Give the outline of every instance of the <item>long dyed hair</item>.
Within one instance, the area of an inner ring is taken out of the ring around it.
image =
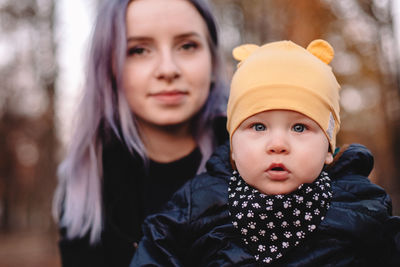
[[[122,143],[126,144],[129,150],[142,158],[144,162],[148,161],[145,149],[135,123],[135,117],[128,104],[122,88],[122,79],[123,67],[126,56],[126,12],[128,5],[132,0],[106,0],[99,11],[93,33],[87,68],[87,72],[83,97],[79,107],[77,125],[65,158],[58,168],[58,175],[59,183],[55,193],[53,213],[60,226],[66,229],[66,234],[69,239],[80,237],[90,233],[90,243],[99,242],[102,229],[103,220],[102,195],[102,164],[103,136],[108,132],[120,139]],[[204,0],[189,0],[198,11],[206,23],[208,30],[208,41],[212,57],[213,71],[210,87],[210,93],[205,104],[192,120],[192,132],[203,154],[203,161],[199,169],[203,169],[205,160],[209,157],[215,145],[213,141],[215,138],[212,133],[212,122],[215,117],[224,113],[227,93],[222,71],[221,61],[218,45],[217,28],[209,7]]]

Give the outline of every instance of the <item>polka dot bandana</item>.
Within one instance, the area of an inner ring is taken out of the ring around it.
[[[317,179],[312,183],[299,185],[298,189],[289,194],[283,195],[265,195],[246,183],[235,170],[230,180],[228,191],[229,195],[229,210],[233,226],[240,234],[245,245],[254,256],[259,263],[267,264],[280,258],[285,256],[291,249],[301,244],[316,229],[323,219],[328,209],[332,193],[330,185],[331,181],[327,173],[323,171]]]

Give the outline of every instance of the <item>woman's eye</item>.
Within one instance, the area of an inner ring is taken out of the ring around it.
[[[145,48],[141,47],[131,47],[133,48],[129,48],[128,51],[128,55],[143,55],[145,52],[146,51]]]
[[[306,130],[306,126],[302,124],[296,124],[293,126],[293,130],[296,132],[302,132]]]
[[[188,42],[184,43],[181,47],[181,49],[186,50],[192,50],[197,48],[198,47],[197,43],[191,42]]]
[[[266,130],[266,129],[265,125],[258,123],[256,124],[255,124],[251,127],[256,131],[262,131]]]

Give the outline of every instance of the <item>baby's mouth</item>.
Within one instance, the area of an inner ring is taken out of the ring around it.
[[[284,164],[280,163],[273,163],[269,166],[268,170],[271,171],[283,171],[287,172],[288,171]]]
[[[283,181],[287,179],[288,179],[290,173],[288,169],[286,168],[284,164],[280,163],[272,163],[269,167],[266,172],[268,175],[269,179],[276,181]]]

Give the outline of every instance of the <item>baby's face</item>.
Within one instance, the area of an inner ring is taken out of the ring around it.
[[[293,111],[281,110],[273,110],[259,113],[244,120],[234,133],[231,140],[232,146],[232,157],[240,174],[247,183],[256,188],[261,192],[269,195],[286,194],[296,190],[299,185],[312,182],[317,178],[325,164],[331,163],[333,159],[332,154],[328,151],[329,143],[324,133],[317,123],[305,115]]]

